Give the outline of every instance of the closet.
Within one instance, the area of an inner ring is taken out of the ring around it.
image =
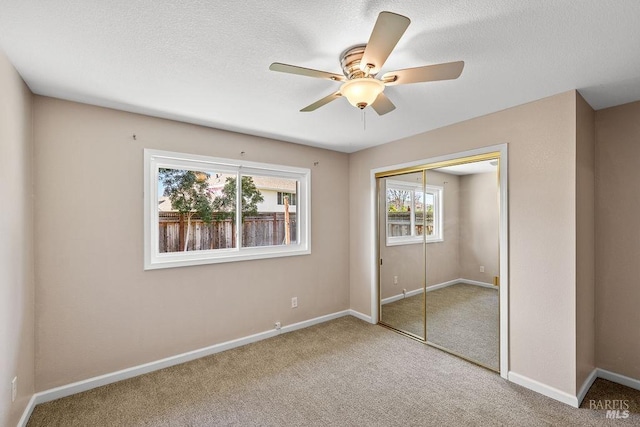
[[[379,323],[409,337],[446,351],[494,371],[500,371],[500,287],[501,235],[507,227],[501,227],[500,152],[489,153],[376,173],[377,201],[377,240]]]

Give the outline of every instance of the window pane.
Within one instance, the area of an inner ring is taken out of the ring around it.
[[[289,205],[294,206],[296,205],[296,193],[284,192],[278,192],[277,195],[277,204],[280,205],[284,205],[285,203],[285,198],[289,197],[288,198],[288,201]]]
[[[297,232],[296,201],[298,181],[294,179],[269,176],[251,175],[242,175],[242,193],[243,197],[242,210],[242,247],[275,246],[297,244]]]
[[[410,209],[411,203],[411,191],[409,190],[391,188],[387,188],[386,196],[387,196],[387,225],[388,229],[386,234],[390,237],[405,236],[411,236],[411,213]]]
[[[222,215],[215,211],[216,192],[214,184],[219,181],[224,182],[227,175],[210,171],[197,171],[167,168],[159,168],[157,185],[158,201],[159,253],[220,249],[234,247],[234,225],[233,218],[228,215]],[[219,188],[222,193],[223,183]]]
[[[424,193],[421,191],[415,191],[414,195],[415,217],[414,221],[415,229],[415,236],[422,236],[424,231],[424,206],[425,208],[424,201]]]
[[[156,150],[145,149],[144,202],[144,270],[310,254],[311,250],[310,241],[310,169],[257,163]]]
[[[425,224],[427,236],[431,236],[434,235],[434,217],[435,195],[432,193],[426,193],[425,197],[425,201],[424,208],[426,211],[426,217]]]

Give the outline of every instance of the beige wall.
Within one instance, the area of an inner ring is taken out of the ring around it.
[[[427,244],[427,287],[455,279],[460,278],[459,227],[459,179],[456,175],[445,174],[437,171],[427,170],[427,184],[443,187],[443,242],[432,242]]]
[[[499,210],[498,177],[497,172],[465,175],[460,177],[460,277],[471,280],[492,284],[495,276],[499,276]],[[480,266],[484,266],[484,272],[480,272]]]
[[[0,50],[0,198],[2,205],[0,212],[0,426],[15,426],[34,391],[34,316],[33,239],[33,190],[32,169],[33,146],[32,125],[32,94],[4,55]],[[18,396],[15,402],[11,402],[11,379],[18,376]]]
[[[596,363],[598,367],[640,380],[640,261],[640,192],[638,188],[640,181],[640,102],[596,111],[596,292]]]
[[[37,332],[36,389],[42,390],[271,329],[276,320],[286,325],[349,308],[348,268],[349,264],[348,222],[344,219],[349,204],[348,179],[348,155],[340,153],[37,96],[35,100],[36,233]],[[143,271],[143,147],[238,159],[242,150],[246,160],[312,168],[312,255],[147,271]],[[298,309],[289,308],[292,296],[298,296]]]
[[[577,364],[576,385],[578,391],[596,367],[595,358],[595,194],[594,190],[595,182],[595,112],[579,93],[576,98],[576,209],[577,213],[576,238],[576,349]]]
[[[366,248],[373,246],[370,217],[357,214],[356,207],[370,206],[370,169],[502,143],[509,143],[510,278],[510,370],[571,394],[576,392],[576,313],[575,309],[576,255],[576,215],[575,126],[576,92],[570,91],[562,94],[355,153],[350,158],[350,174],[351,212],[350,231],[351,241],[360,243],[351,247],[350,292],[352,308],[367,314],[371,313],[372,256]]]

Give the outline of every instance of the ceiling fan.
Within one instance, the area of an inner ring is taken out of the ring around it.
[[[340,56],[340,61],[344,75],[275,62],[270,65],[269,70],[343,82],[339,90],[303,108],[300,112],[308,112],[313,111],[344,95],[353,106],[361,109],[371,106],[380,116],[394,110],[395,106],[383,92],[386,86],[423,82],[454,79],[459,78],[464,66],[464,61],[451,62],[387,72],[379,79],[375,77],[410,24],[410,19],[404,16],[383,10],[379,15],[367,44],[357,45],[347,49]]]

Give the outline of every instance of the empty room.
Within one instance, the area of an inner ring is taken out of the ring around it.
[[[439,425],[640,425],[640,194],[635,183],[640,182],[640,3],[634,0],[429,2],[245,2],[10,0],[0,2],[0,344],[0,426]]]

